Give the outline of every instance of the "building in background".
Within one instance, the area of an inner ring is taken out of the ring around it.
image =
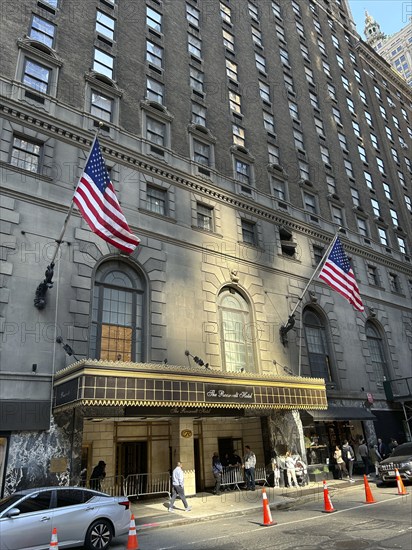
[[[407,24],[399,31],[390,36],[386,36],[381,30],[379,24],[372,16],[365,12],[365,23],[364,34],[366,38],[366,42],[386,60],[394,69],[400,75],[405,79],[409,86],[412,86],[412,18],[410,18]]]
[[[261,467],[290,447],[315,464],[324,463],[337,442],[411,437],[404,412],[411,400],[410,384],[412,271],[411,260],[412,97],[409,87],[354,31],[346,1],[247,1],[229,2],[92,0],[79,5],[65,0],[28,0],[4,4],[2,18],[0,153],[2,257],[0,389],[0,468],[2,491],[39,483],[76,482],[83,465],[89,469],[104,459],[108,478],[146,472],[166,472],[179,457],[186,464],[188,494],[214,484],[209,462],[214,451],[241,453],[245,443],[253,448]],[[71,216],[54,268],[53,282],[42,309],[32,305],[39,282],[49,286],[51,273],[45,274],[97,127],[104,156],[124,214],[141,243],[132,255],[124,255],[92,233],[77,211]],[[359,312],[318,278],[303,292],[338,229],[358,282],[365,312]],[[385,395],[384,382],[395,390]],[[297,305],[294,321],[288,318]]]

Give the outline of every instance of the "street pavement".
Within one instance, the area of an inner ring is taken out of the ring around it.
[[[153,499],[142,499],[132,502],[131,510],[135,517],[136,528],[138,532],[147,528],[169,527],[173,525],[201,522],[223,517],[241,516],[261,508],[263,517],[263,510],[262,487],[257,485],[255,491],[236,490],[224,492],[220,495],[214,495],[210,492],[199,493],[192,497],[187,497],[188,503],[192,508],[190,512],[185,511],[183,504],[179,499],[175,500],[174,512],[168,512],[169,500],[167,495]],[[312,499],[317,500],[323,505],[323,482],[311,482],[304,487],[294,488],[276,488],[265,486],[266,493],[271,511],[293,507],[300,502]],[[329,494],[333,503],[334,496],[338,497],[338,492],[360,484],[364,485],[363,476],[354,476],[355,483],[351,483],[346,480],[328,480],[327,485]],[[372,491],[375,486],[375,482],[369,479],[369,484]]]

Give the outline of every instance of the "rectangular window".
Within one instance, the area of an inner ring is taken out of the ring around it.
[[[293,78],[289,75],[285,73],[283,75],[285,86],[285,87],[289,92],[294,93],[295,93],[294,89]]]
[[[228,50],[233,51],[234,51],[234,35],[223,29],[222,34],[223,32],[223,41],[224,45]]]
[[[241,221],[242,234],[242,238],[243,242],[251,245],[256,246],[256,227],[254,223],[244,220]]]
[[[370,285],[378,286],[379,285],[379,281],[376,267],[368,264],[367,269],[367,273],[368,281]]]
[[[363,90],[359,89],[359,93],[361,100],[364,104],[366,106],[368,106],[367,98],[366,94]]]
[[[314,76],[313,72],[310,68],[305,66],[304,71],[305,71],[305,75],[308,82],[314,85],[315,85]]]
[[[91,114],[99,119],[104,120],[108,122],[112,122],[113,106],[113,99],[106,96],[98,92],[92,91],[91,96]]]
[[[362,218],[357,218],[357,222],[359,234],[367,238],[369,237],[367,224],[365,220]]]
[[[272,1],[271,6],[272,4],[272,11],[275,17],[282,19],[281,12],[281,8],[279,3],[275,1]]]
[[[354,177],[353,169],[351,161],[347,160],[344,160],[344,162],[345,170],[348,176],[352,178]]]
[[[341,119],[341,115],[339,109],[338,109],[334,107],[332,109],[332,113],[336,123],[340,125],[342,124]]]
[[[229,24],[231,24],[232,23],[231,18],[231,8],[227,6],[222,2],[220,2],[220,12],[221,18]]]
[[[280,49],[280,56],[282,64],[288,67],[289,67],[289,58],[288,53],[285,49],[281,48]]]
[[[146,40],[146,60],[150,63],[160,68],[164,67],[163,66],[163,48],[149,40]]]
[[[270,89],[269,85],[266,84],[261,81],[259,81],[259,91],[261,99],[270,103]]]
[[[146,95],[147,99],[151,100],[163,105],[164,97],[164,85],[161,83],[150,78],[147,78]]]
[[[252,26],[252,39],[255,45],[262,47],[262,34],[260,30]]]
[[[390,141],[393,141],[393,137],[392,130],[387,126],[385,126],[385,131],[387,136]]]
[[[299,120],[299,116],[298,107],[296,103],[290,100],[289,99],[288,105],[289,103],[289,110],[290,116],[294,119]]]
[[[35,90],[46,94],[49,89],[50,80],[52,71],[47,67],[33,60],[27,58],[25,61],[24,68],[23,83],[31,88]]]
[[[380,215],[380,209],[379,202],[375,199],[371,199],[371,203],[373,212],[376,217],[379,217]]]
[[[382,159],[378,157],[376,157],[377,167],[378,165],[378,170],[383,174],[385,174],[385,170],[384,163]]]
[[[166,215],[166,206],[167,194],[165,190],[151,186],[147,187],[146,201],[147,209],[158,214]]]
[[[40,165],[41,145],[23,138],[14,137],[13,142],[10,162],[12,165],[31,172],[38,173],[40,169]]]
[[[146,9],[146,22],[147,26],[158,32],[162,32],[162,16],[163,15],[158,12],[147,6]]]
[[[387,120],[387,116],[386,109],[382,106],[380,104],[379,108],[381,115],[385,120]]]
[[[358,190],[354,188],[351,188],[351,191],[352,201],[355,207],[360,206],[360,196]]]
[[[397,236],[398,245],[399,249],[402,254],[406,254],[407,253],[406,246],[406,241],[404,238]]]
[[[392,195],[390,186],[386,183],[384,181],[383,186],[383,187],[386,198],[391,201],[392,199]]]
[[[406,182],[404,174],[398,170],[397,173],[399,181],[400,184],[404,187],[406,187]]]
[[[204,230],[209,231],[213,231],[213,208],[197,202],[197,227]]]
[[[344,70],[345,69],[344,64],[344,60],[341,56],[337,54],[336,57],[336,59],[340,68]]]
[[[385,229],[384,228],[378,227],[378,233],[381,244],[385,245],[383,246],[388,246],[388,242],[387,233]]]
[[[315,214],[317,213],[317,208],[316,197],[313,195],[306,193],[304,193],[304,207],[306,211]]]
[[[53,47],[55,35],[55,25],[44,19],[36,15],[33,15],[30,32],[30,38],[41,42],[51,48]]]
[[[225,59],[226,69],[226,73],[228,77],[235,81],[239,80],[238,79],[237,64],[227,59]]]
[[[366,152],[365,148],[360,145],[358,145],[358,150],[360,158],[363,162],[367,163],[367,159]]]
[[[316,109],[319,109],[319,105],[318,98],[316,94],[312,92],[309,92],[310,102],[312,106]]]
[[[345,150],[347,149],[347,144],[345,135],[339,132],[338,133],[338,138],[341,148]]]
[[[94,53],[93,70],[110,78],[113,79],[114,58],[101,50],[95,48]]]
[[[248,9],[250,17],[256,21],[260,20],[259,19],[259,14],[258,7],[252,3],[250,2],[248,2]]]
[[[324,136],[324,128],[322,120],[317,118],[318,117],[314,117],[315,127],[316,130],[319,136]]]
[[[316,266],[317,265],[319,265],[323,258],[324,254],[325,251],[323,247],[314,245],[313,248],[313,253]]]
[[[328,84],[327,87],[328,87],[328,91],[330,98],[334,100],[335,101],[337,101],[336,93],[336,89],[335,88],[332,84]]]
[[[399,293],[400,291],[400,287],[398,275],[393,273],[389,273],[389,282],[391,291]]]
[[[397,151],[397,150],[392,147],[391,148],[391,152],[393,159],[396,163],[399,163],[399,157]]]
[[[194,139],[193,141],[193,145],[194,161],[207,166],[210,166],[210,145],[199,141]]]
[[[359,124],[355,121],[353,119],[352,124],[354,133],[356,136],[361,138],[361,133]]]
[[[276,145],[268,144],[268,151],[269,163],[272,164],[279,165],[280,163],[279,149]]]
[[[235,165],[236,172],[235,177],[236,175],[236,180],[246,184],[250,185],[251,181],[250,174],[250,165],[237,159],[236,158]]]
[[[328,193],[331,194],[335,194],[336,192],[336,182],[334,177],[329,175],[327,175],[326,178]]]
[[[96,32],[104,36],[110,40],[114,39],[115,20],[111,17],[107,15],[99,10],[97,10],[96,23]]]
[[[263,116],[264,126],[267,131],[271,133],[275,133],[275,129],[274,118],[272,114],[265,111],[263,111]]]
[[[310,180],[310,171],[308,163],[307,163],[303,161],[299,160],[298,165],[299,165],[299,169],[300,177],[304,180]]]
[[[286,190],[285,183],[286,182],[275,179],[273,181],[273,193],[276,198],[280,200],[285,201],[286,199]]]
[[[366,184],[368,188],[373,190],[374,188],[373,180],[372,176],[369,172],[365,171],[364,172],[364,177]]]
[[[192,120],[191,118],[192,123],[201,125],[202,126],[206,126],[206,108],[199,104],[193,102],[192,105]]]
[[[303,133],[296,129],[293,129],[293,133],[295,148],[304,150]]]
[[[232,124],[233,141],[235,145],[237,145],[245,147],[245,132],[243,128],[237,125]]]
[[[365,118],[369,126],[373,128],[373,122],[371,114],[367,111],[364,111]]]
[[[320,147],[321,157],[324,163],[329,164],[330,162],[329,150],[328,149],[326,146],[321,145]]]
[[[201,49],[202,45],[201,40],[190,34],[188,34],[188,52],[196,57],[201,58]]]
[[[348,108],[351,113],[356,114],[355,110],[355,106],[353,101],[349,98],[346,98]]]
[[[204,91],[204,76],[203,72],[202,72],[197,69],[193,67],[190,67],[190,84],[191,88],[198,91],[199,92],[203,93]]]
[[[395,209],[390,209],[390,213],[393,225],[396,227],[400,226],[399,225],[399,223],[397,211],[393,210]]]
[[[166,138],[166,124],[150,117],[147,117],[146,122],[146,138],[153,143],[158,145],[165,146]]]
[[[262,72],[266,73],[266,65],[265,58],[261,55],[255,52],[255,61],[257,69]]]
[[[411,212],[412,212],[412,200],[410,196],[406,195],[405,194],[404,198],[407,209]]]
[[[378,139],[376,135],[372,133],[370,133],[370,136],[371,142],[373,146],[376,150],[379,150],[379,146]]]
[[[199,27],[200,19],[200,11],[194,7],[189,4],[186,4],[186,13],[187,21],[193,25],[198,28]]]
[[[229,90],[229,104],[231,111],[233,111],[239,114],[241,114],[241,96],[238,94]]]
[[[343,210],[341,208],[334,206],[332,206],[332,218],[333,222],[337,224],[342,227],[344,226]]]

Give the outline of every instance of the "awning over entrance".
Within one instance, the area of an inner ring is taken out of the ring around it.
[[[327,410],[309,411],[308,410],[308,414],[312,417],[314,421],[335,421],[358,420],[377,420],[375,416],[368,410],[362,407],[345,407],[329,406]]]
[[[328,406],[324,380],[291,376],[275,376],[240,373],[223,373],[219,371],[208,371],[199,367],[184,367],[152,364],[93,361],[84,360],[76,363],[56,373],[54,385],[54,409],[71,408],[75,406],[142,407],[186,407],[197,408],[197,412],[206,409],[228,408],[237,409],[324,409]]]

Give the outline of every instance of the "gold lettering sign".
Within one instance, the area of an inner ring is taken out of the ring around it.
[[[192,431],[188,429],[184,429],[186,430],[182,430],[181,435],[184,438],[188,438],[192,437]]]

